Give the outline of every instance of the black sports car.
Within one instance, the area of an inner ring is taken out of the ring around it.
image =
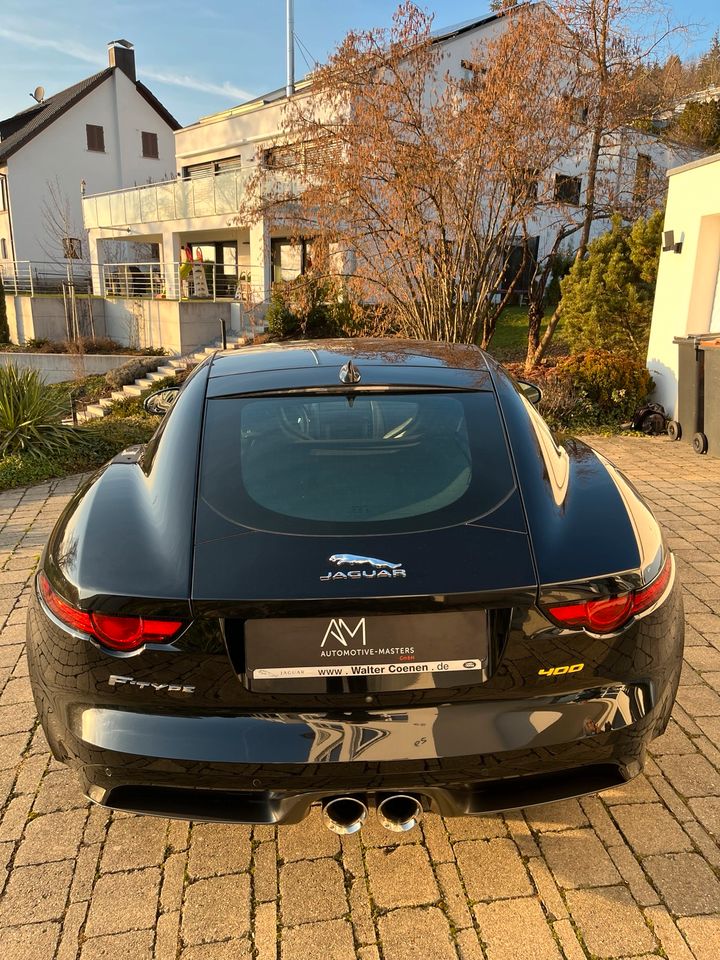
[[[181,817],[262,823],[299,821],[314,802],[323,801],[327,825],[341,833],[359,829],[372,800],[385,826],[399,831],[414,825],[424,807],[448,815],[478,814],[595,792],[638,775],[648,743],[665,730],[678,684],[683,642],[683,611],[674,562],[653,516],[631,484],[603,457],[575,439],[558,443],[521,388],[489,357],[476,348],[406,341],[344,340],[259,346],[212,355],[191,374],[148,445],[124,451],[86,483],[61,515],[42,558],[28,615],[28,654],[37,707],[54,756],[76,769],[89,799],[114,808]]]

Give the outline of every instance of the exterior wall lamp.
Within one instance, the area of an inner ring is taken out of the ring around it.
[[[672,229],[668,231],[664,231],[662,252],[673,252],[679,255],[682,251],[684,234],[681,234],[679,240],[675,241],[675,233]]]

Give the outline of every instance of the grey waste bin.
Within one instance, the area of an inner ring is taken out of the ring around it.
[[[704,376],[703,405],[704,411],[702,432],[704,439],[700,441],[705,451],[714,456],[720,456],[720,336],[712,341],[706,341],[701,344],[701,352],[703,356]]]
[[[706,452],[707,446],[704,421],[705,411],[704,392],[705,388],[704,351],[700,348],[704,342],[716,340],[720,336],[717,332],[704,334],[689,334],[683,337],[675,337],[673,342],[678,345],[678,401],[675,419],[668,424],[668,435],[675,440],[683,439],[691,443],[698,454]]]

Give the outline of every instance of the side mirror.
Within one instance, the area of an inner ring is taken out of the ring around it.
[[[176,400],[181,388],[179,386],[166,388],[155,392],[149,395],[144,401],[143,406],[146,412],[152,415],[163,416],[168,412]]]
[[[537,385],[524,381],[518,379],[517,384],[522,393],[531,404],[537,407],[542,398],[542,392]]]

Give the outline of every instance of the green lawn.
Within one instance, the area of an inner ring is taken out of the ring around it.
[[[508,307],[503,312],[497,324],[488,352],[501,362],[524,362],[527,349],[527,307]],[[563,324],[561,320],[555,333],[549,353],[556,356],[568,353],[568,347],[563,335]],[[549,310],[548,316],[552,314]]]

